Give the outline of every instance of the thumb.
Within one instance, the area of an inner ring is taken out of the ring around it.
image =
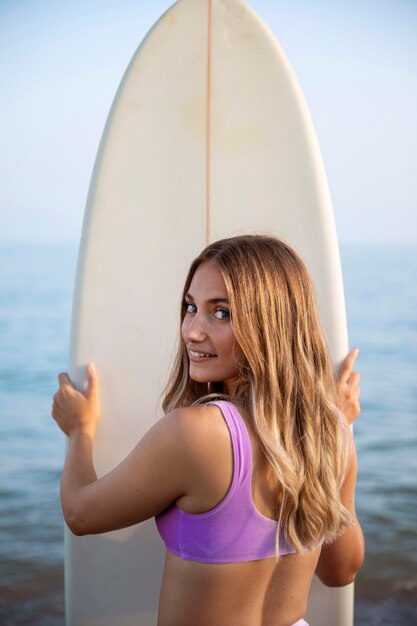
[[[352,371],[359,352],[358,348],[353,348],[347,355],[342,363],[341,368],[339,374],[339,381],[346,384]]]
[[[87,394],[86,392],[87,397],[98,397],[98,376],[97,371],[93,363],[89,363],[87,369]]]

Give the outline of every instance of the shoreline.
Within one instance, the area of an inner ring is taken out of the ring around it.
[[[0,623],[4,626],[64,626],[65,621],[64,604],[64,581],[63,566],[54,566],[33,574],[20,582],[16,582],[9,585],[3,583],[0,587]],[[381,585],[376,581],[368,581],[369,585],[365,586],[359,581],[356,588],[355,597],[355,619],[354,626],[396,626],[400,623],[417,623],[417,586],[411,581],[398,581],[397,588],[387,589],[387,585]]]

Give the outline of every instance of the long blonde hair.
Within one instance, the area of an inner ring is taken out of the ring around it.
[[[284,242],[274,237],[259,235],[248,235],[218,241],[208,246],[192,263],[184,286],[183,301],[197,267],[205,261],[215,261],[222,274],[229,295],[233,331],[245,358],[237,365],[239,381],[236,394],[245,403],[265,455],[277,480],[276,517],[280,531],[297,552],[314,548],[322,542],[329,543],[351,525],[351,516],[340,502],[340,491],[346,468],[346,454],[337,406],[334,372],[319,322],[313,285],[305,265],[297,254]],[[164,411],[190,405],[212,393],[222,393],[222,383],[199,383],[190,379],[188,357],[185,344],[181,341],[163,403]],[[183,306],[181,323],[186,313]]]

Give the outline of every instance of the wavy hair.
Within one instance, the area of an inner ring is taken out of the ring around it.
[[[205,261],[214,261],[222,273],[230,301],[231,322],[235,336],[244,356],[237,365],[239,381],[236,394],[243,402],[252,420],[256,434],[277,482],[276,516],[278,528],[297,552],[316,547],[322,542],[329,543],[352,524],[350,514],[340,502],[340,491],[346,468],[346,452],[337,404],[334,372],[320,325],[312,282],[304,263],[291,247],[273,236],[248,235],[221,240],[209,245],[192,263],[184,286],[183,301],[197,267]],[[188,355],[182,339],[165,393],[163,408],[167,411],[204,401],[209,394],[222,394],[222,383],[201,383],[190,380]],[[181,323],[186,312],[183,306]],[[277,532],[277,557],[279,537]]]

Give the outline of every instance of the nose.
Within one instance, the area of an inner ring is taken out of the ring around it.
[[[186,315],[183,321],[182,328],[182,333],[184,340],[189,342],[192,341],[199,342],[205,340],[207,337],[207,326],[202,315],[198,312],[191,316]]]

